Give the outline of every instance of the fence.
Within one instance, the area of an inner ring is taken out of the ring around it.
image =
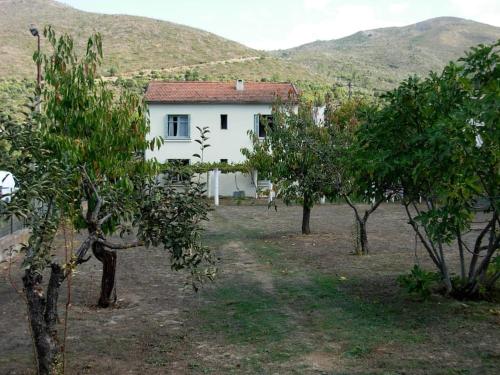
[[[0,238],[4,237],[8,235],[12,234],[17,231],[24,228],[25,226],[24,220],[20,220],[15,218],[11,218],[10,220],[0,220]]]

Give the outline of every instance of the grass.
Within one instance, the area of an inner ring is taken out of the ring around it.
[[[282,310],[282,306],[274,296],[261,289],[259,285],[245,284],[241,284],[234,286],[228,286],[217,289],[209,298],[211,302],[209,306],[201,311],[206,320],[206,328],[213,332],[224,333],[229,343],[264,343],[282,340],[290,329],[288,317]],[[224,306],[221,312],[220,306]]]
[[[340,289],[339,284],[343,282],[332,276],[317,274],[306,280],[302,278],[291,278],[277,282],[273,295],[256,286],[234,281],[232,286],[226,286],[218,289],[208,296],[211,303],[200,312],[204,322],[202,326],[211,334],[222,334],[229,343],[243,345],[271,346],[269,350],[260,352],[261,360],[283,361],[320,348],[315,344],[304,345],[302,333],[307,332],[307,336],[318,337],[341,342],[343,354],[346,358],[360,358],[368,355],[380,345],[391,343],[408,346],[417,343],[422,343],[426,338],[412,322],[400,321],[399,311],[382,303],[366,302],[341,290],[350,286],[345,284]]]
[[[396,289],[396,294],[390,298],[371,288],[363,274],[353,275],[346,271],[349,277],[340,276],[338,272],[317,270],[290,254],[291,241],[299,247],[300,238],[277,240],[260,227],[252,227],[216,214],[213,219],[217,227],[225,229],[207,234],[207,242],[218,247],[232,240],[240,243],[245,253],[250,254],[260,268],[272,276],[272,288],[267,287],[242,271],[227,277],[220,286],[202,293],[207,302],[197,314],[198,322],[208,337],[216,336],[219,342],[241,348],[247,356],[238,368],[244,373],[271,373],[282,366],[292,373],[308,373],[310,367],[305,367],[302,359],[319,352],[329,358],[336,358],[340,364],[331,364],[328,373],[336,374],[345,373],[382,374],[422,373],[443,374],[474,374],[479,364],[484,373],[493,373],[499,358],[493,351],[469,350],[453,334],[464,335],[485,324],[491,324],[491,303],[463,303],[435,296],[429,301],[419,301],[408,298],[402,290]],[[447,351],[461,353],[461,359],[449,362],[436,363],[434,352]],[[342,373],[341,368],[352,370]],[[394,289],[396,284],[393,276]]]
[[[433,295],[426,302],[410,298],[395,282],[399,274],[408,272],[414,261],[413,234],[406,226],[405,215],[398,204],[387,204],[380,207],[370,220],[371,255],[361,257],[350,254],[350,238],[345,233],[352,223],[346,219],[351,210],[343,205],[327,205],[313,208],[311,236],[299,236],[301,207],[280,207],[277,213],[262,206],[221,206],[212,212],[204,238],[205,244],[213,248],[220,260],[218,279],[195,294],[184,289],[185,275],[168,271],[168,262],[162,249],[143,249],[119,254],[118,295],[123,308],[111,310],[86,309],[86,293],[82,285],[98,285],[100,265],[93,260],[83,265],[75,281],[69,344],[69,366],[71,373],[94,374],[114,373],[173,374],[301,374],[453,375],[460,374],[496,374],[500,363],[498,321],[499,309],[497,302],[464,302]],[[25,323],[19,319],[19,303],[9,285],[0,284],[0,295],[3,301],[0,331],[6,338],[1,344],[0,373],[21,373],[30,366],[30,341],[25,335]],[[430,267],[421,255],[422,267]],[[455,262],[450,254],[450,266]]]

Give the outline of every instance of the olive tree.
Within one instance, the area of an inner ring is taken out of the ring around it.
[[[207,205],[202,198],[203,186],[188,179],[183,189],[174,189],[169,180],[161,181],[157,176],[160,167],[154,161],[146,161],[143,156],[146,147],[154,148],[162,142],[157,139],[149,141],[145,138],[150,128],[142,98],[128,92],[116,93],[108,89],[97,74],[102,55],[101,40],[98,33],[89,39],[84,55],[79,57],[73,49],[73,40],[67,34],[57,38],[52,28],[46,28],[44,34],[48,39],[52,51],[48,54],[35,54],[35,59],[43,65],[44,83],[35,94],[42,99],[42,112],[34,111],[33,105],[22,124],[7,116],[0,116],[0,169],[14,172],[18,189],[12,194],[9,205],[2,200],[1,215],[25,217],[31,232],[29,240],[24,247],[24,288],[36,351],[39,374],[48,374],[54,372],[61,350],[57,332],[57,307],[59,288],[69,274],[77,267],[90,259],[89,251],[104,264],[99,306],[105,307],[110,304],[114,285],[116,258],[119,251],[140,246],[162,246],[170,255],[173,270],[187,269],[191,271],[194,286],[215,273],[209,250],[200,243],[200,223],[207,218]],[[60,224],[63,220],[72,222],[77,229],[84,230],[87,234],[68,262],[59,258],[54,242]],[[128,241],[112,235],[135,232],[136,240]],[[47,285],[42,282],[47,270],[51,273]]]
[[[404,193],[402,201],[410,224],[437,268],[442,279],[446,292],[459,298],[477,297],[483,292],[494,286],[500,275],[498,251],[500,243],[499,201],[500,197],[500,113],[498,109],[500,89],[499,43],[488,46],[481,45],[471,50],[458,64],[450,63],[441,74],[432,74],[424,80],[412,77],[405,81],[396,89],[385,96],[386,106],[380,110],[360,135],[360,144],[367,153],[373,152],[377,164],[385,165],[384,175],[392,177],[393,184],[400,186]],[[457,251],[460,266],[455,276],[447,258],[450,251]]]
[[[302,229],[302,234],[310,234],[310,217],[313,206],[323,197],[328,186],[328,164],[326,146],[328,142],[328,134],[325,128],[318,125],[315,119],[312,102],[300,101],[297,109],[295,103],[289,101],[285,104],[278,102],[273,106],[272,117],[272,122],[266,125],[266,138],[259,138],[257,133],[249,132],[253,145],[252,150],[244,149],[242,151],[249,161],[249,164],[263,176],[273,182],[277,189],[277,196],[282,198],[286,204],[297,202],[303,206]]]

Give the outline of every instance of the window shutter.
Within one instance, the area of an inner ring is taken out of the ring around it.
[[[187,138],[191,139],[191,117],[188,113],[187,118]]]
[[[169,134],[169,117],[171,116],[167,115],[165,117],[164,137],[165,139],[168,138]]]
[[[254,117],[254,132],[258,137],[259,135],[259,120],[260,116],[259,114],[255,114]]]

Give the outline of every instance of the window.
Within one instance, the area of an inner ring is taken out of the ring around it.
[[[227,122],[228,118],[228,115],[226,114],[222,114],[220,115],[221,119],[221,129],[223,130],[227,130],[228,126]]]
[[[173,183],[180,183],[187,180],[187,173],[185,176],[180,170],[176,170],[183,166],[186,166],[190,164],[190,160],[188,159],[167,159],[168,163],[172,165],[171,171],[168,175],[168,176]]]
[[[269,126],[271,129],[273,125],[273,120],[272,115],[255,115],[258,116],[258,128],[256,125],[256,131],[258,134],[259,138],[265,138],[266,136],[266,126]]]
[[[190,136],[189,117],[188,115],[168,115],[167,134],[167,139],[189,139]]]
[[[220,163],[224,164],[228,164],[228,159],[220,159]]]

